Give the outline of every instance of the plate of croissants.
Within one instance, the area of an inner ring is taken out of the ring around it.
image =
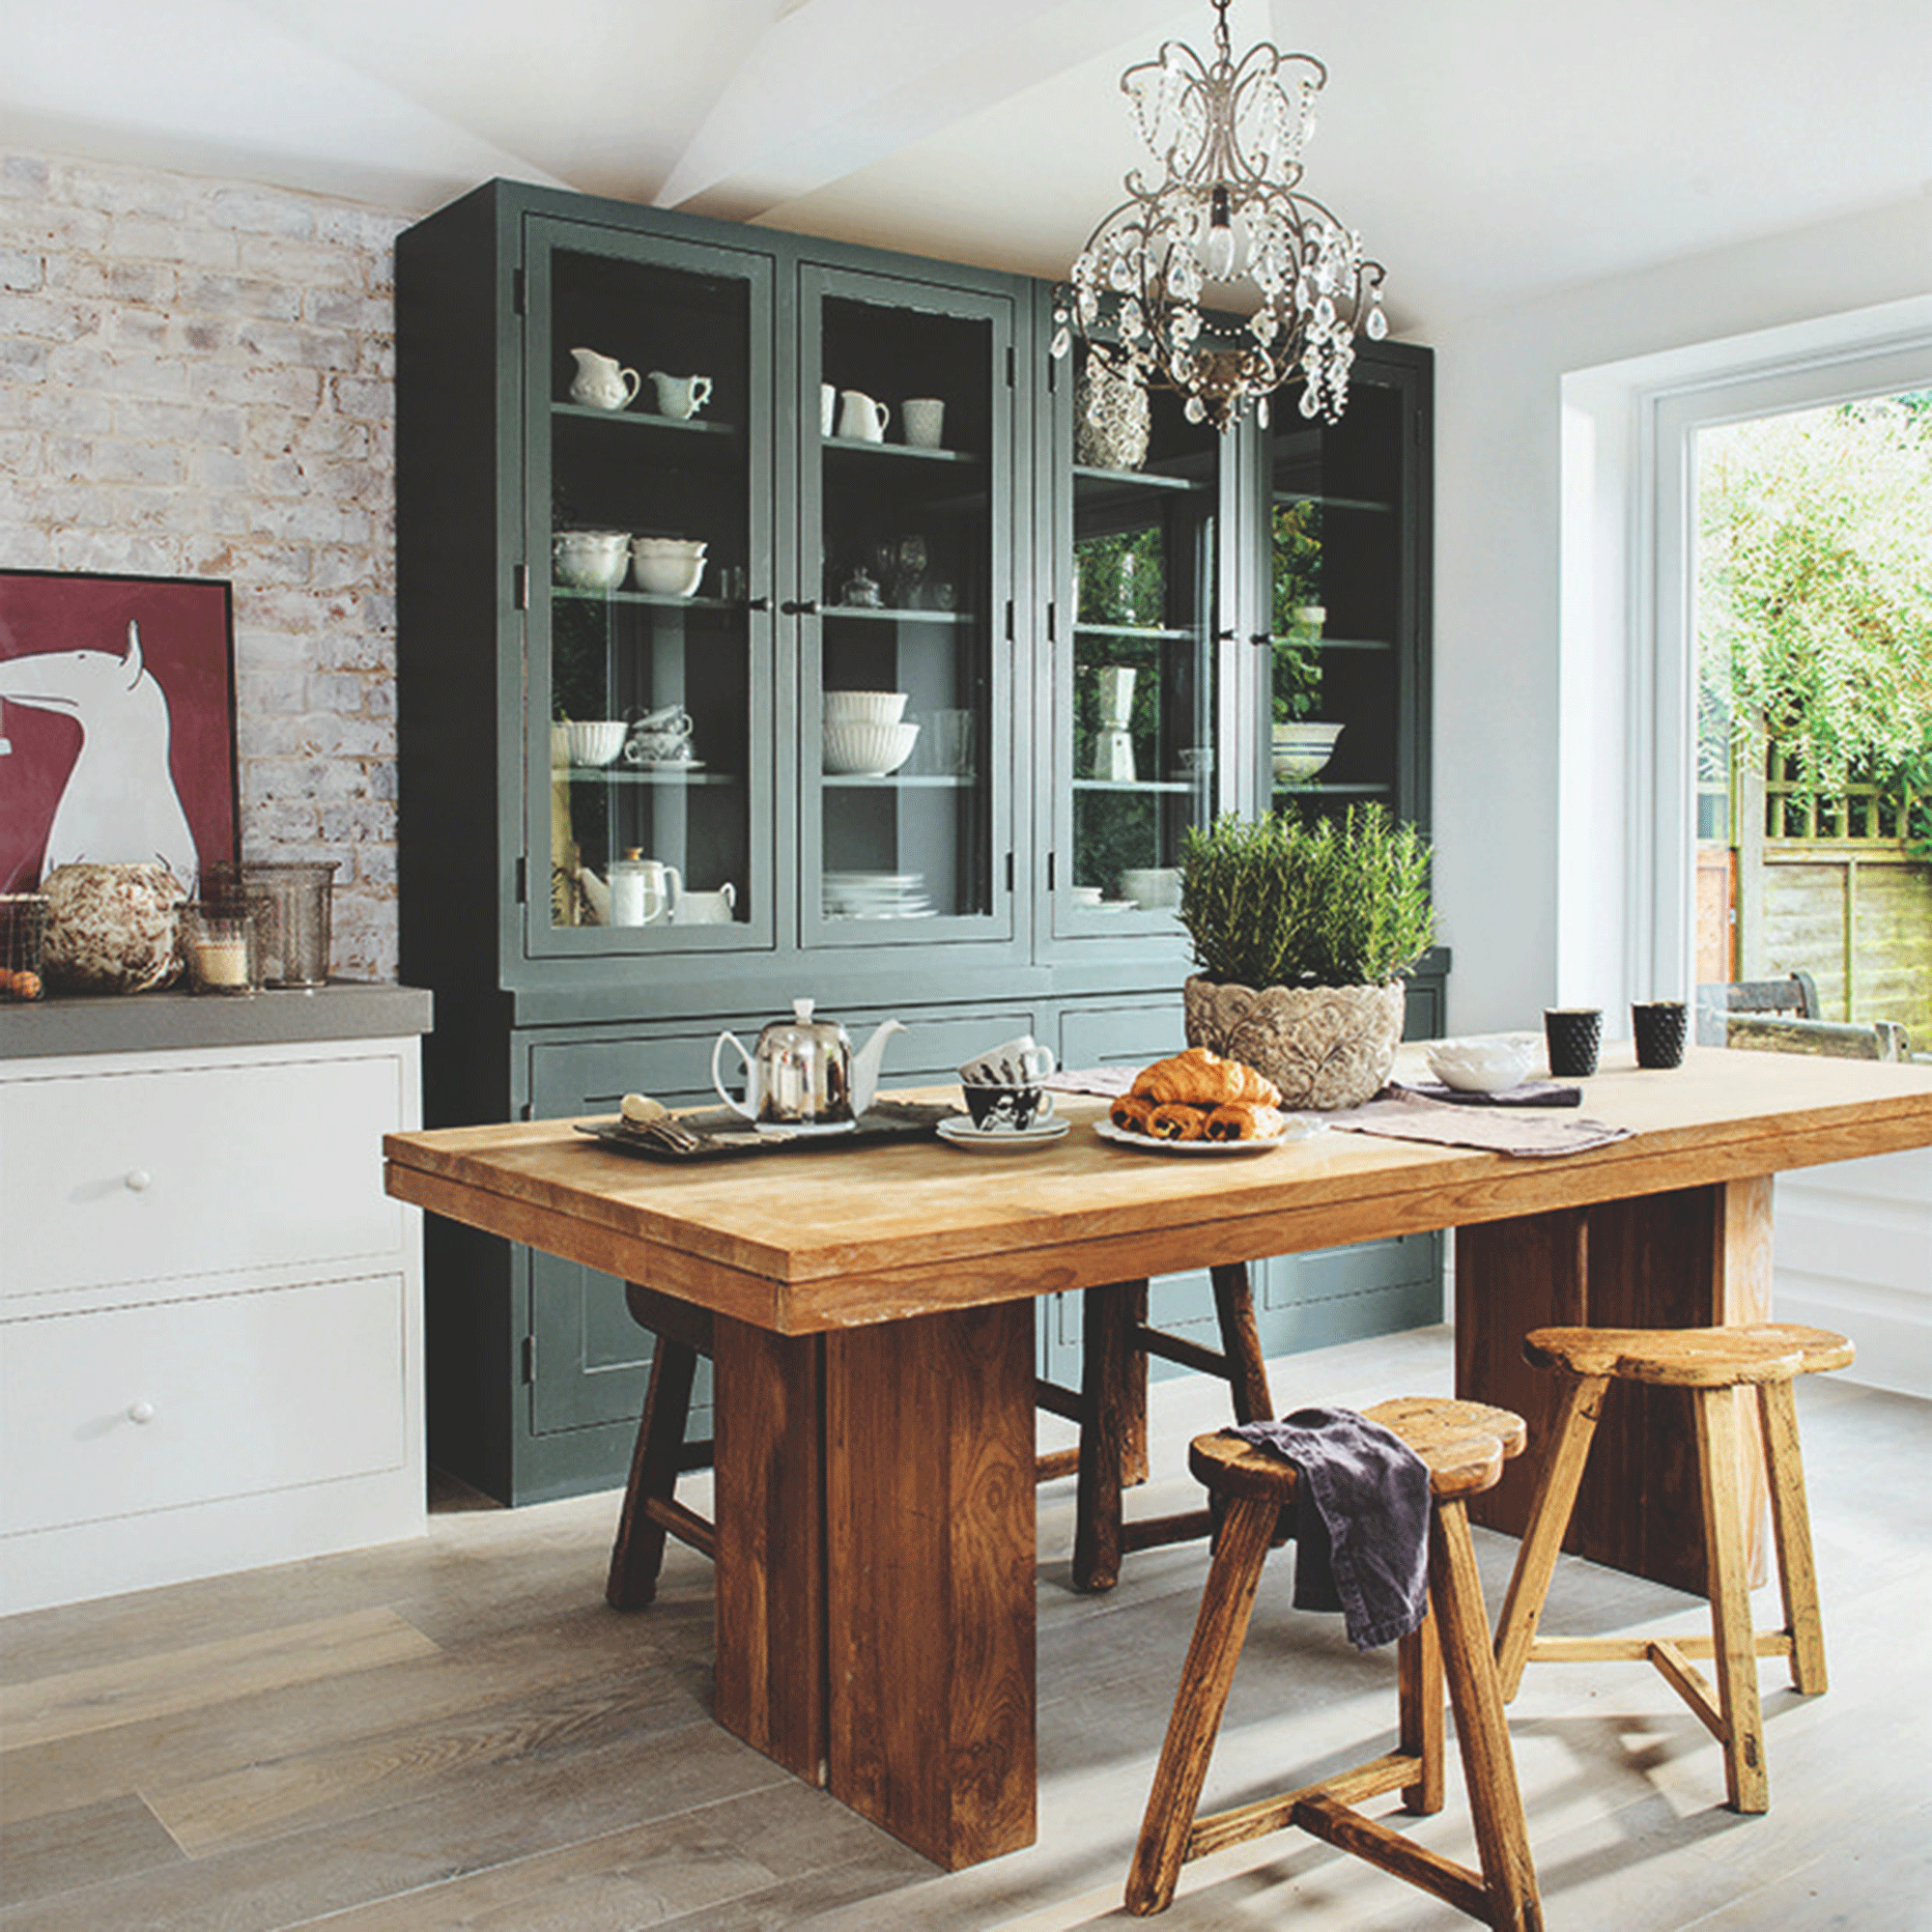
[[[1231,1154],[1265,1151],[1321,1131],[1320,1121],[1281,1111],[1279,1089],[1255,1069],[1198,1046],[1149,1065],[1137,1075],[1129,1092],[1114,1102],[1108,1119],[1094,1126],[1101,1139],[1145,1151],[1184,1154]]]

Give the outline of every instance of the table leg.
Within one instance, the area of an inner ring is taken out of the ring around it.
[[[1520,1338],[1537,1325],[1567,1324],[1650,1328],[1704,1326],[1769,1318],[1772,1180],[1761,1177],[1462,1228],[1456,1235],[1457,1394],[1515,1409],[1529,1423],[1529,1444],[1494,1490],[1471,1500],[1471,1519],[1513,1534],[1522,1534],[1544,1445],[1550,1439],[1561,1387],[1521,1360]],[[1706,1582],[1705,1547],[1694,1420],[1686,1391],[1618,1381],[1609,1394],[1564,1547],[1601,1562],[1702,1595]],[[1757,1525],[1765,1512],[1747,1500],[1746,1522]],[[1760,1473],[1745,1493],[1765,1494]]]
[[[1036,1837],[1034,1379],[1034,1308],[1018,1300],[839,1332],[826,1337],[827,1641],[830,1663],[830,1789],[847,1804],[952,1870],[1028,1845]]]
[[[810,1783],[826,1782],[827,1734],[824,1527],[824,1341],[820,1336],[787,1337],[719,1316],[715,1323],[716,1715],[722,1725]]]

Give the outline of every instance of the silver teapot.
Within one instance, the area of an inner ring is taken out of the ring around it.
[[[727,1030],[714,1045],[712,1068],[715,1089],[727,1105],[764,1131],[801,1133],[850,1132],[874,1098],[886,1040],[905,1029],[895,1018],[883,1021],[858,1052],[838,1021],[813,1018],[813,1000],[794,999],[792,1017],[768,1023],[761,1031],[753,1054]],[[722,1064],[726,1045],[739,1055],[746,1094],[741,1101],[725,1088]]]

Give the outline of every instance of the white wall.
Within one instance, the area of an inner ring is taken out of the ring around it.
[[[1574,600],[1617,622],[1625,585],[1593,580],[1589,550],[1562,551],[1564,378],[1626,361],[1932,294],[1932,195],[1817,228],[1782,235],[1430,331],[1437,355],[1434,808],[1435,883],[1444,940],[1455,949],[1449,1009],[1456,1031],[1530,1027],[1549,1002],[1605,1005],[1607,1019],[1648,990],[1624,983],[1627,828],[1644,819],[1631,796],[1621,668],[1560,652],[1566,570]],[[1623,507],[1596,500],[1586,513],[1620,517]],[[1596,432],[1572,414],[1572,440]]]

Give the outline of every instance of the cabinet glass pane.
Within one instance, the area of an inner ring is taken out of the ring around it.
[[[1336,810],[1366,797],[1396,804],[1399,636],[1402,619],[1403,399],[1397,388],[1364,380],[1351,384],[1346,415],[1337,425],[1307,421],[1285,397],[1270,440],[1269,713],[1274,801]]]
[[[822,726],[807,756],[808,796],[816,788],[820,844],[819,910],[826,923],[983,917],[993,911],[994,607],[995,330],[987,317],[928,312],[828,295],[819,312],[823,407],[817,446],[820,587],[815,688],[806,690]]]
[[[550,530],[551,583],[531,603],[549,613],[551,924],[612,929],[612,944],[656,944],[686,924],[732,924],[770,915],[755,904],[752,860],[753,675],[748,585],[754,538],[751,520],[752,292],[745,280],[604,255],[559,251],[551,257]]]
[[[1169,911],[1178,901],[1178,862],[1184,830],[1211,816],[1214,793],[1214,673],[1215,544],[1220,453],[1214,433],[1186,423],[1174,398],[1152,396],[1148,456],[1141,469],[1119,469],[1075,463],[1072,477],[1074,614],[1071,693],[1064,692],[1072,794],[1073,909]]]

